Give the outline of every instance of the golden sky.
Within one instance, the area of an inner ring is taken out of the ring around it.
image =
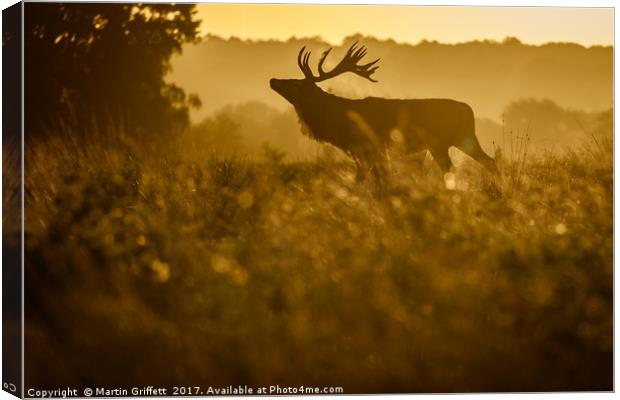
[[[538,44],[553,41],[575,42],[585,45],[613,45],[613,8],[497,7],[383,6],[240,4],[198,4],[199,16],[203,21],[202,32],[227,37],[234,36],[245,39],[287,39],[292,36],[301,37],[320,36],[333,44],[339,44],[344,37],[356,33],[371,35],[381,39],[391,38],[399,42],[418,43],[422,38],[448,43],[456,43],[479,39],[501,40],[508,36],[515,36],[525,43]]]

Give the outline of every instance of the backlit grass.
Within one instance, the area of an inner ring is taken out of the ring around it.
[[[612,174],[611,146],[602,144],[560,155],[547,155],[521,162],[503,161],[501,175],[493,178],[469,162],[444,178],[428,165],[422,169],[395,164],[389,184],[380,197],[375,195],[371,183],[356,184],[351,163],[326,159],[302,162],[284,161],[279,156],[262,159],[222,158],[205,151],[202,157],[160,148],[138,150],[136,145],[73,144],[55,141],[34,146],[26,158],[26,387],[149,385],[336,385],[348,392],[393,392],[612,389]]]

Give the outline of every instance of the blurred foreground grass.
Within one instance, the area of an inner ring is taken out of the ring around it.
[[[504,162],[502,176],[494,180],[468,163],[444,179],[432,171],[397,168],[383,197],[373,196],[367,184],[355,184],[351,164],[322,158],[314,162],[284,162],[276,156],[260,160],[224,159],[173,150],[136,150],[138,146],[52,142],[32,146],[26,158],[26,387],[149,385],[338,385],[348,393],[371,392],[594,390],[612,390],[612,146],[602,145],[531,159],[526,163]]]

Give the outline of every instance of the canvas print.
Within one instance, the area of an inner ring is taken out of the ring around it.
[[[170,396],[589,391],[613,391],[613,8],[544,7],[457,7],[386,5],[90,3],[25,2],[23,6],[23,37],[3,31],[3,53],[23,48],[23,127],[20,108],[5,108],[3,120],[3,208],[15,211],[3,220],[4,282],[24,282],[4,289],[3,341],[16,344],[3,364],[5,371],[22,368],[24,397]],[[23,327],[19,304],[9,300],[23,294]]]

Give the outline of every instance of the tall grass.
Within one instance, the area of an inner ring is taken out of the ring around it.
[[[364,185],[355,183],[352,164],[323,157],[313,162],[285,162],[274,154],[262,160],[187,156],[173,148],[145,150],[131,144],[51,142],[33,145],[26,159],[26,386],[207,385],[339,385],[348,393],[373,392],[592,390],[612,389],[612,159],[579,149],[569,153],[503,161],[502,176],[494,178],[467,164],[443,180],[423,169],[394,171],[384,195],[378,198]],[[507,178],[519,175],[519,186]]]

